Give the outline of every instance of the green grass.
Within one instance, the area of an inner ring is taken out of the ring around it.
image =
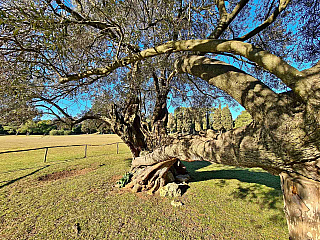
[[[130,170],[130,154],[125,145],[121,143],[120,154],[116,154],[116,146],[96,147],[88,147],[88,158],[83,158],[84,148],[75,148],[49,149],[48,162],[43,164],[44,150],[13,154],[0,154],[0,239],[192,239],[288,239],[287,227],[282,210],[283,205],[278,177],[269,174],[259,169],[242,169],[203,162],[191,162],[185,163],[193,179],[187,192],[180,199],[185,205],[176,208],[170,205],[171,199],[141,193],[135,194],[112,187],[124,173]],[[0,151],[45,146],[75,144],[101,144],[120,141],[116,135],[85,135],[81,136],[52,136],[42,137],[0,136]],[[70,175],[46,181],[39,181],[39,178],[70,169]]]

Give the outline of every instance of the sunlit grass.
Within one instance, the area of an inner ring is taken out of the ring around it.
[[[44,150],[15,154],[0,154],[0,239],[191,239],[288,239],[287,229],[282,209],[282,200],[278,177],[269,174],[259,169],[242,169],[203,162],[195,162],[185,163],[193,179],[188,190],[180,199],[185,205],[177,208],[170,205],[171,199],[152,196],[142,193],[135,194],[114,188],[115,182],[125,173],[130,170],[130,153],[124,144],[120,144],[120,154],[116,154],[116,145],[101,147],[88,147],[88,158],[83,158],[84,147],[55,149],[49,149],[47,164],[43,162]],[[83,135],[77,136],[19,137],[21,136],[0,137],[0,150],[32,148],[42,146],[77,144],[103,144],[120,141],[116,135]],[[67,170],[79,171],[78,174],[47,181],[38,181],[41,177]]]

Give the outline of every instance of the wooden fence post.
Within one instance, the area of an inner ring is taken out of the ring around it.
[[[85,146],[85,153],[84,158],[88,157],[87,156],[87,143]]]
[[[117,154],[119,154],[119,143],[117,141]]]
[[[45,149],[44,162],[46,162],[47,158],[48,148],[46,147]]]

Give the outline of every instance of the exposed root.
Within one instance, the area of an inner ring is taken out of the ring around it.
[[[133,175],[132,180],[129,184],[126,185],[126,188],[132,189],[133,192],[146,191],[151,194],[155,193],[157,191],[168,183],[174,181],[174,176],[181,174],[185,174],[186,172],[185,168],[182,164],[178,158],[172,158],[166,161],[160,162],[150,166],[143,166],[135,167],[132,171]]]

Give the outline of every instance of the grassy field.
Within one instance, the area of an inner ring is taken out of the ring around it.
[[[116,146],[88,147],[88,158],[83,158],[85,147],[49,149],[47,163],[43,162],[44,150],[18,153],[0,154],[0,239],[141,239],[271,239],[288,239],[287,227],[282,209],[283,205],[278,177],[269,174],[259,169],[243,169],[202,162],[185,163],[192,177],[188,191],[179,199],[185,204],[179,208],[170,205],[171,199],[140,193],[136,194],[113,187],[116,181],[130,169],[130,153],[124,144],[120,144],[120,154],[116,154]],[[0,151],[58,145],[81,144],[103,144],[121,141],[116,135],[84,135],[80,136],[0,136]]]

